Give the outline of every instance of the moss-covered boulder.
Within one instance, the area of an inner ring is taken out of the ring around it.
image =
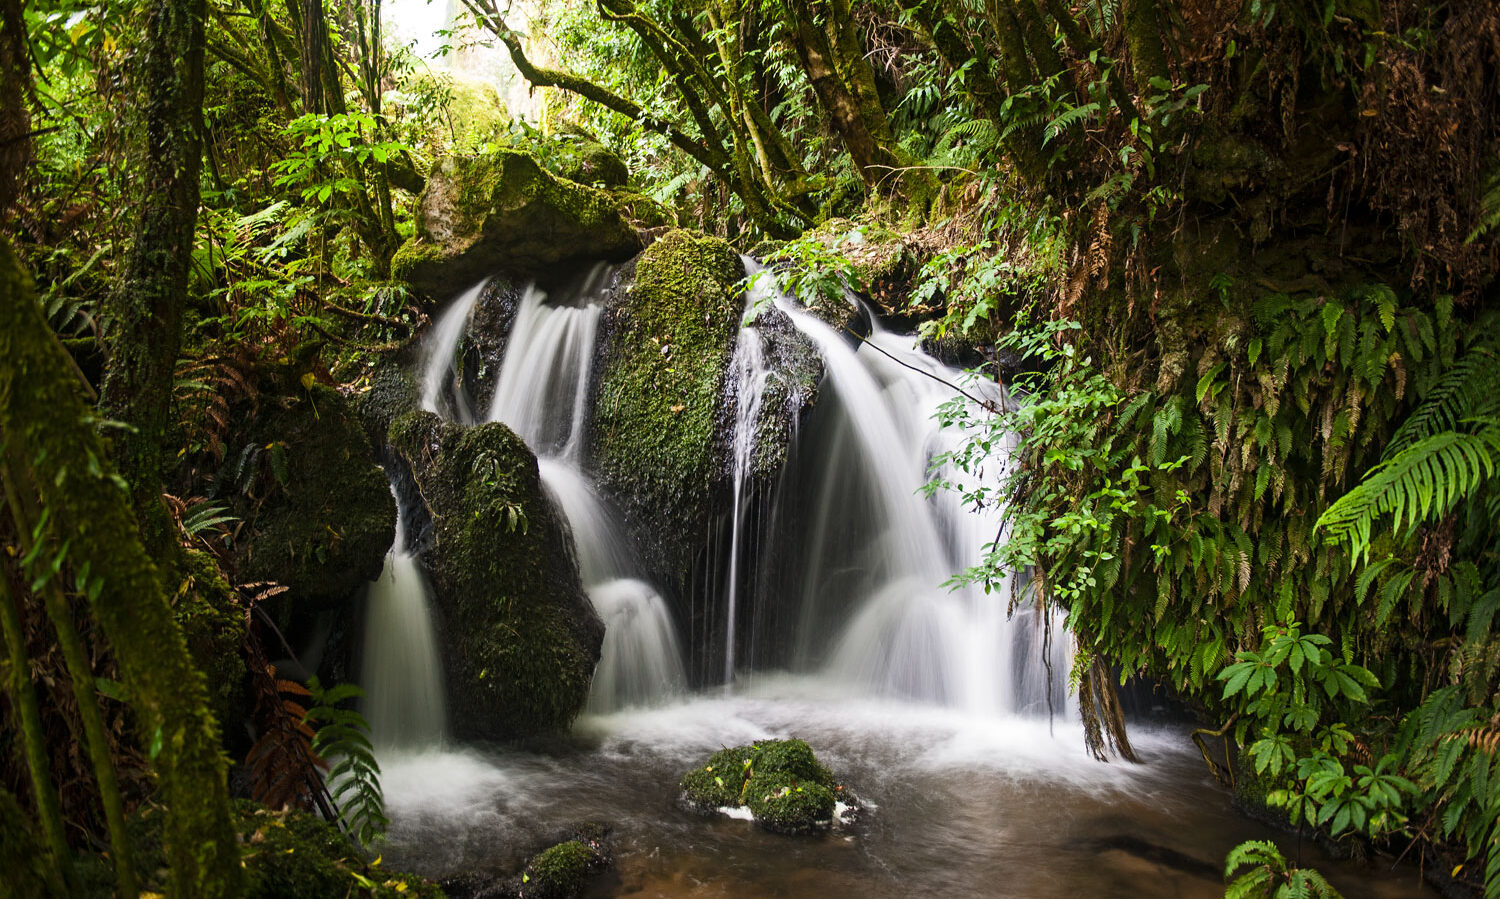
[[[435,164],[419,203],[416,236],[400,248],[392,262],[392,276],[407,281],[435,297],[448,296],[499,269],[511,274],[530,275],[562,262],[587,258],[623,261],[641,249],[642,239],[621,214],[618,204],[604,191],[551,175],[525,152],[505,148],[482,156],[444,158]]]
[[[335,390],[315,383],[278,402],[265,404],[224,473],[236,483],[221,485],[236,496],[235,511],[246,522],[237,548],[240,577],[246,581],[277,581],[289,588],[288,603],[305,612],[329,611],[378,576],[394,537],[396,515],[387,477],[376,463],[371,443],[350,403]]]
[[[749,808],[757,824],[769,830],[785,833],[803,833],[829,826],[834,818],[836,802],[842,799],[853,805],[857,804],[802,739],[760,741],[752,745],[723,749],[713,754],[706,763],[687,772],[681,780],[684,801],[691,807],[705,812],[743,806]]]
[[[728,490],[721,431],[717,426],[734,339],[742,313],[742,298],[737,286],[743,277],[742,262],[724,241],[676,229],[663,236],[636,259],[608,314],[606,346],[592,427],[595,463],[602,486],[617,498],[652,567],[661,577],[683,576],[693,551],[681,537],[704,533],[715,494]]]
[[[422,559],[432,576],[447,674],[451,723],[457,737],[504,740],[563,730],[584,706],[602,642],[604,628],[581,586],[569,535],[544,496],[535,457],[518,436],[500,422],[466,428],[422,411],[399,418],[390,428],[390,443],[408,464],[432,522],[433,544],[422,551]]]
[[[555,845],[539,853],[529,861],[520,879],[517,895],[523,899],[572,899],[581,895],[590,878],[608,865],[607,857],[587,841],[574,839]]]
[[[834,793],[830,788],[818,783],[802,779],[786,771],[760,771],[747,782],[745,789],[745,802],[760,826],[776,832],[795,833],[807,832],[831,824],[835,807]]]

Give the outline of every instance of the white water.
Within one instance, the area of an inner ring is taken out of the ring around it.
[[[984,716],[1063,711],[1069,645],[1060,623],[1053,621],[1051,647],[1046,646],[1046,629],[1028,607],[1008,616],[1009,590],[988,594],[972,588],[951,589],[944,584],[957,572],[975,564],[1002,528],[998,509],[966,509],[952,490],[923,498],[933,457],[957,445],[963,435],[942,431],[933,417],[941,404],[957,395],[957,385],[965,376],[913,348],[913,339],[887,332],[878,325],[857,349],[826,323],[778,293],[775,304],[817,347],[825,366],[815,444],[800,473],[813,487],[801,529],[778,529],[772,537],[800,541],[804,566],[792,588],[800,594],[798,667],[815,668],[858,692],[908,698]],[[987,400],[1004,402],[999,385],[976,382],[966,389],[988,392]],[[996,486],[1000,472],[992,470],[983,475]]]
[[[421,409],[466,423],[473,422],[473,416],[461,385],[456,382],[456,350],[468,326],[474,306],[489,280],[485,278],[457,297],[423,340],[420,367]]]
[[[370,586],[361,680],[365,693],[363,708],[371,729],[372,742],[381,748],[402,749],[441,744],[447,728],[441,662],[434,633],[428,587],[414,556],[409,552],[399,510],[395,538],[380,578]]]
[[[755,327],[743,326],[739,332],[731,365],[731,374],[736,400],[736,414],[732,448],[734,466],[733,475],[729,572],[726,601],[726,645],[724,671],[724,683],[733,683],[736,665],[737,625],[741,572],[741,559],[745,537],[742,533],[745,499],[743,492],[754,458],[756,433],[766,386],[772,374],[765,361],[761,335]],[[767,292],[767,279],[751,278],[746,307],[753,307]]]
[[[640,578],[625,532],[581,469],[596,334],[602,307],[597,301],[609,270],[597,265],[579,288],[555,304],[533,286],[526,291],[515,317],[488,417],[510,425],[538,455],[541,480],[572,530],[583,584],[607,629],[589,700],[589,709],[602,712],[657,702],[681,691],[685,683],[681,653],[668,607],[656,589]]]

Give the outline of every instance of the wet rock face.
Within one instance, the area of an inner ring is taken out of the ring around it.
[[[623,261],[641,249],[643,240],[622,214],[619,204],[605,191],[554,176],[524,152],[503,149],[484,156],[444,158],[435,165],[419,202],[416,236],[399,250],[392,262],[393,277],[407,281],[434,297],[446,297],[499,270],[518,276],[532,275],[561,262],[585,258]]]
[[[395,513],[387,478],[376,463],[371,444],[350,403],[336,391],[318,384],[257,416],[247,433],[243,463],[229,468],[245,469],[235,488],[240,488],[235,511],[245,522],[245,538],[237,545],[239,572],[244,581],[274,580],[289,588],[286,602],[301,612],[330,611],[380,575],[385,555],[394,540]]]
[[[665,576],[682,577],[694,550],[690,543],[705,533],[713,506],[729,489],[723,433],[718,421],[725,395],[725,383],[744,300],[738,287],[744,269],[737,255],[723,241],[675,229],[651,245],[622,276],[624,287],[614,294],[604,327],[604,346],[591,426],[594,466],[603,489],[618,500],[626,520],[643,547],[648,567]]]
[[[459,739],[507,740],[564,730],[585,705],[603,637],[603,627],[580,583],[570,538],[544,495],[534,455],[511,430],[499,422],[468,427],[441,420],[431,413],[417,412],[399,418],[390,429],[391,446],[409,466],[432,523],[431,541],[419,554],[432,577],[446,667],[452,729]]]

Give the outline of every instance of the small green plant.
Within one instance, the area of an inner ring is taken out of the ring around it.
[[[385,814],[383,794],[380,783],[380,769],[370,740],[368,723],[357,710],[340,706],[364,695],[360,688],[351,684],[339,684],[325,689],[314,676],[308,683],[313,705],[307,711],[306,720],[315,726],[312,750],[331,765],[325,778],[342,824],[351,837],[367,849],[382,837],[389,821]]]
[[[1227,881],[1225,899],[1342,899],[1340,895],[1317,870],[1291,866],[1274,844],[1268,841],[1247,841],[1234,848],[1226,858],[1225,877]]]

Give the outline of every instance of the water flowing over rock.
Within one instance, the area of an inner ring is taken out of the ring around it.
[[[644,243],[612,197],[604,191],[553,176],[523,151],[501,149],[485,156],[444,158],[434,166],[418,207],[416,237],[404,244],[392,262],[392,275],[436,297],[449,296],[500,268],[510,274],[529,275],[562,262],[587,258],[622,261],[640,250]]]
[[[544,494],[535,456],[512,430],[499,422],[468,427],[444,420],[430,412],[416,412],[399,419],[391,429],[391,445],[409,466],[433,524],[432,542],[419,556],[432,575],[447,673],[453,735],[458,738],[509,739],[564,729],[584,706],[603,638],[603,627],[580,582],[568,533]]]

